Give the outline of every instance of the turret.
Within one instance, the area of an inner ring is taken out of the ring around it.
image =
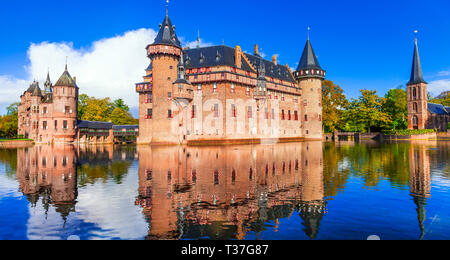
[[[408,115],[408,128],[412,130],[413,129],[426,129],[427,125],[428,115],[428,104],[427,100],[428,96],[427,88],[427,84],[423,78],[423,76],[420,59],[418,47],[418,42],[416,37],[415,39],[413,57],[413,61],[411,75],[410,80],[407,84]]]
[[[175,26],[173,26],[167,12],[163,22],[160,26],[160,30],[153,43],[147,46],[147,53],[152,65],[152,76],[143,79],[146,82],[137,84],[137,91],[140,95],[140,136],[138,140],[139,143],[178,143],[176,134],[167,133],[167,129],[171,129],[171,125],[174,111],[172,104],[173,100],[178,98],[191,99],[187,88],[190,84],[184,78],[185,71],[183,61],[181,60],[182,50],[181,44],[175,32]],[[178,96],[173,94],[178,92],[178,86],[182,87],[182,95]],[[157,122],[157,124],[153,125],[153,122]]]
[[[192,84],[188,81],[186,80],[185,75],[185,69],[183,56],[183,52],[182,50],[178,66],[178,75],[177,79],[173,84],[174,95],[174,99],[179,100],[186,100],[189,102],[193,100],[193,91]]]
[[[79,89],[75,81],[70,74],[66,64],[65,70],[53,87],[53,114],[54,120],[53,125],[55,133],[55,143],[70,143],[74,141],[76,133],[77,122],[78,100]]]
[[[260,62],[260,66],[259,64],[258,71],[257,86],[254,92],[254,98],[258,100],[259,99],[266,99],[267,97],[266,76],[265,78],[266,72],[264,62],[261,58]]]
[[[325,77],[326,72],[321,67],[316,56],[308,36],[308,38],[304,50],[297,69],[294,74],[299,86],[302,90],[302,94],[303,104],[301,104],[303,109],[302,114],[302,128],[303,134],[306,139],[322,139],[323,135],[322,116],[322,83]]]

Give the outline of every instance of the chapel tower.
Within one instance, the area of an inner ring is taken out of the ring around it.
[[[427,84],[423,78],[423,76],[420,59],[418,47],[418,41],[416,37],[415,40],[413,58],[413,62],[410,81],[407,84],[408,115],[408,129],[412,130],[415,129],[426,129],[427,125],[426,124],[428,117],[428,104],[427,100],[428,96],[427,88]]]

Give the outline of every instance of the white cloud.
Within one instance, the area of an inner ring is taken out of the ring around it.
[[[441,77],[444,76],[450,76],[450,70],[444,70],[446,71],[441,71],[436,75]]]
[[[137,115],[138,107],[138,96],[135,90],[135,83],[141,82],[149,62],[146,53],[145,47],[155,39],[157,32],[151,29],[137,29],[117,36],[96,41],[87,48],[75,48],[71,42],[44,42],[31,44],[28,50],[29,66],[25,67],[29,75],[24,80],[7,75],[0,75],[0,87],[2,95],[0,95],[0,114],[6,113],[5,108],[11,103],[19,101],[19,96],[28,88],[30,83],[35,79],[39,81],[41,86],[45,80],[48,70],[50,70],[50,76],[53,83],[57,81],[64,70],[65,61],[68,56],[68,65],[70,74],[77,78],[77,83],[82,93],[99,98],[109,97],[113,100],[121,97],[131,108],[132,113]],[[183,45],[192,48],[198,46],[196,41],[185,41],[180,37]],[[212,46],[213,44],[200,39],[200,47]]]
[[[28,51],[28,56],[30,64],[27,68],[29,77],[25,79],[18,79],[10,76],[0,75],[0,86],[2,93],[0,97],[0,110],[4,108],[11,103],[19,100],[19,96],[24,92],[33,79],[39,80],[42,86],[49,68],[53,84],[63,72],[65,61],[68,56],[69,71],[72,76],[76,76],[80,92],[100,98],[107,97],[114,99],[121,98],[132,107],[138,107],[138,97],[135,91],[134,84],[141,81],[149,62],[144,48],[155,39],[157,33],[151,29],[141,29],[127,32],[121,35],[96,41],[88,49],[74,48],[72,43],[62,42],[58,43],[44,42],[31,45]]]
[[[446,91],[450,91],[450,79],[443,79],[441,80],[436,80],[429,83],[428,87],[428,91],[432,93],[433,96],[437,96]]]

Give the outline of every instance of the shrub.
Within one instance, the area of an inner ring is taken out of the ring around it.
[[[425,129],[421,130],[391,130],[383,131],[383,134],[390,135],[398,135],[402,136],[415,135],[426,134],[433,133],[437,132],[433,129]]]

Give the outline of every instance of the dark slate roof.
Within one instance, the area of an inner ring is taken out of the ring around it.
[[[146,70],[149,71],[153,70],[152,69],[152,62],[150,62],[150,63]]]
[[[108,130],[113,128],[113,123],[107,122],[97,122],[89,121],[79,120],[77,124],[78,128],[84,128],[95,129],[99,129]]]
[[[62,86],[77,87],[77,86],[67,69],[67,64],[65,70],[61,76],[55,84],[54,86]]]
[[[415,43],[413,57],[413,62],[411,75],[410,80],[408,83],[408,85],[423,83],[426,83],[424,79],[423,80],[423,75],[421,65],[418,47],[417,40],[416,38]]]
[[[236,67],[235,62],[235,49],[231,47],[221,45],[219,46],[215,46],[200,48],[188,49],[184,51],[184,57],[186,69],[221,66],[225,66]],[[259,66],[260,62],[264,62],[266,72],[266,76],[271,77],[285,81],[295,83],[295,79],[294,79],[286,66],[280,65],[276,65],[272,62],[261,58],[261,57],[244,53],[244,54],[256,70]],[[257,73],[243,58],[241,68],[247,71]]]
[[[446,114],[450,115],[450,110],[446,109],[446,107],[440,104],[428,103],[428,111],[429,111],[434,114],[444,115]]]
[[[31,96],[35,96],[42,97],[42,93],[40,87],[37,85],[36,85],[33,91]]]
[[[33,92],[36,87],[38,83],[35,81],[31,84],[30,85],[26,92],[33,93]]]
[[[139,129],[139,125],[115,125],[112,128],[115,130],[132,129]]]
[[[311,44],[309,39],[308,39],[305,46],[303,53],[298,66],[297,71],[311,69],[317,69],[322,70],[319,63]]]
[[[175,29],[171,22],[171,21],[168,15],[167,14],[160,28],[160,30],[153,44],[153,45],[158,44],[162,44],[175,46],[181,48],[181,44],[175,32]]]

